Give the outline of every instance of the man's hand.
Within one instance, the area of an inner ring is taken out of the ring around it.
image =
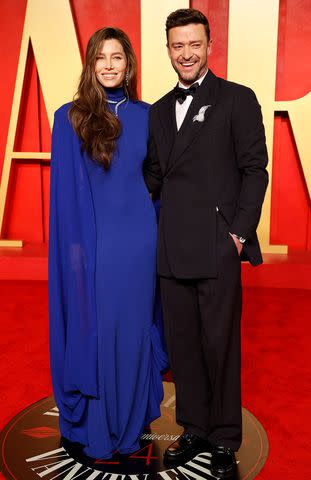
[[[243,248],[243,244],[238,240],[238,238],[231,233],[229,231],[229,233],[233,240],[236,246],[239,256],[240,256]]]

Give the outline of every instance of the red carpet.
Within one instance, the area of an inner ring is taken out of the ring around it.
[[[306,480],[311,478],[310,445],[310,415],[311,399],[310,375],[311,371],[309,341],[311,310],[311,296],[309,290],[287,289],[253,288],[244,289],[243,342],[243,405],[254,414],[266,429],[270,444],[269,458],[264,468],[257,478],[261,480],[293,480],[299,478]],[[47,296],[47,282],[13,281],[0,281],[0,292],[1,331],[0,340],[0,406],[1,412],[0,429],[18,412],[35,401],[51,394],[48,357]]]

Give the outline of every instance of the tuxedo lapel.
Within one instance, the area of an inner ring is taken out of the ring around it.
[[[218,99],[219,91],[218,80],[216,76],[209,70],[190,105],[183,123],[176,136],[174,144],[170,154],[169,163],[169,171],[174,168],[179,159],[184,152],[192,143],[199,133],[203,125],[205,125],[212,113]],[[202,107],[206,107],[204,113],[198,115]],[[199,117],[194,121],[195,116]],[[176,117],[175,120],[175,126],[176,124]]]
[[[175,96],[172,90],[167,96],[161,107],[158,112],[161,125],[165,142],[161,142],[162,145],[165,144],[165,155],[164,162],[167,166],[167,163],[169,158],[176,139],[177,131],[176,121],[175,104]]]

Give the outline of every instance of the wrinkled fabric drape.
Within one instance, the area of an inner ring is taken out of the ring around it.
[[[49,266],[49,304],[50,326],[50,349],[52,380],[56,402],[66,419],[73,422],[78,422],[83,413],[88,397],[98,397],[97,366],[97,328],[94,278],[95,272],[96,232],[90,185],[78,138],[73,133],[68,120],[56,112],[52,135],[52,145],[50,199]]]

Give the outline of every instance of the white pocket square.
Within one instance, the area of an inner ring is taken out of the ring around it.
[[[202,106],[199,111],[198,114],[193,117],[193,122],[197,121],[199,122],[203,122],[205,118],[205,114],[206,110],[212,106],[213,105],[205,105],[207,106]]]

